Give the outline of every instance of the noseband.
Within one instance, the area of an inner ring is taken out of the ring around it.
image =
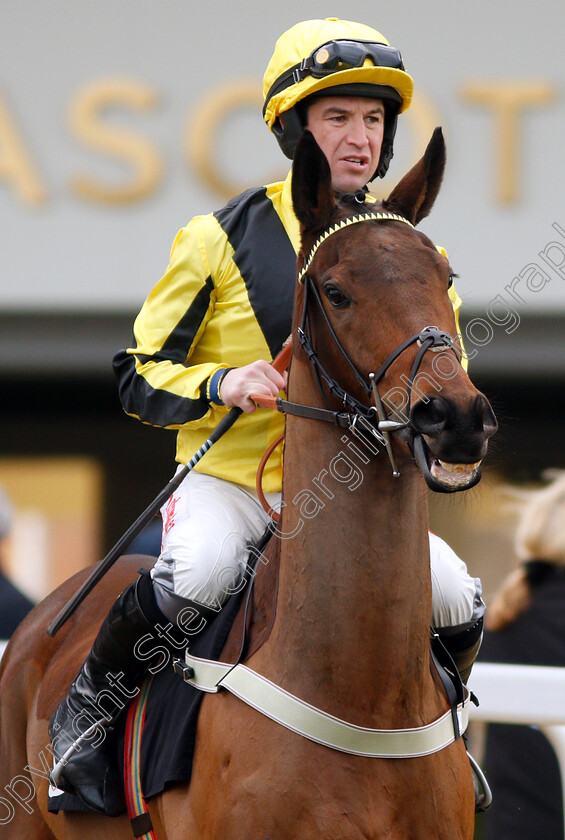
[[[388,419],[378,389],[378,385],[394,361],[413,344],[418,344],[418,350],[411,368],[407,385],[407,398],[406,407],[410,406],[413,384],[425,354],[429,350],[436,352],[451,348],[460,362],[460,355],[455,348],[453,337],[434,326],[428,326],[404,341],[393,350],[377,371],[365,377],[358,369],[338,338],[322,303],[319,292],[308,272],[316,253],[321,245],[333,234],[353,224],[368,221],[400,221],[413,228],[412,224],[400,215],[390,213],[377,212],[349,217],[325,231],[315,243],[298,276],[298,281],[304,285],[304,296],[301,323],[298,329],[298,340],[313,367],[320,392],[325,402],[323,383],[330,392],[344,407],[339,411],[334,411],[277,400],[279,410],[290,414],[332,422],[343,428],[353,429],[372,436],[384,445],[390,460],[394,476],[399,476],[390,441],[390,433],[410,426],[409,418],[402,421]],[[366,405],[347,392],[326,369],[319,358],[312,342],[310,320],[310,300],[318,307],[333,342],[357,380],[368,396],[373,395],[375,405]]]

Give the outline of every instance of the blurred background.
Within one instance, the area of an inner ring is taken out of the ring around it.
[[[166,265],[174,234],[195,214],[214,210],[241,189],[284,177],[288,165],[261,120],[261,78],[278,35],[300,19],[335,15],[365,22],[382,31],[400,50],[417,86],[414,106],[400,120],[395,157],[386,180],[374,189],[383,196],[422,153],[435,125],[443,126],[449,151],[446,178],[436,207],[421,229],[448,250],[463,300],[463,334],[474,380],[490,397],[501,422],[481,485],[464,496],[432,498],[432,525],[483,579],[487,598],[512,563],[513,518],[502,506],[500,488],[505,482],[534,485],[545,467],[565,467],[561,396],[565,379],[565,219],[562,139],[565,128],[562,47],[565,6],[555,0],[455,3],[450,0],[403,0],[396,4],[351,0],[347,3],[289,0],[278,7],[256,0],[227,3],[219,0],[99,0],[95,3],[21,1],[0,3],[0,481],[16,510],[7,567],[20,589],[36,601],[80,567],[101,558],[173,474],[174,433],[150,429],[126,417],[120,409],[111,368],[113,353],[130,343],[132,320]]]

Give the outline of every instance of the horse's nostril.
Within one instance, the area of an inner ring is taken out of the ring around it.
[[[497,421],[489,402],[484,395],[478,394],[475,398],[462,407],[450,400],[438,395],[419,400],[413,407],[410,415],[411,425],[415,433],[431,438],[450,433],[454,433],[460,436],[469,435],[474,438],[479,438],[484,441],[497,431]]]
[[[476,398],[473,406],[474,428],[476,432],[482,432],[488,437],[495,433],[498,427],[497,421],[491,406],[488,400],[483,394],[479,394]]]
[[[430,436],[439,434],[445,427],[448,421],[448,403],[441,397],[433,396],[426,400],[419,400],[413,407],[411,413],[411,425],[416,432]]]

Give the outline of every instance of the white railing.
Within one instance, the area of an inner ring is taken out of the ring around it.
[[[478,696],[480,707],[471,706],[471,721],[477,721],[537,725],[550,742],[556,754],[560,768],[562,781],[564,812],[565,814],[565,668],[537,666],[508,665],[489,663],[475,663],[468,687]]]

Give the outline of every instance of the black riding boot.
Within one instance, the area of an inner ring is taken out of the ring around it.
[[[464,684],[467,684],[474,662],[478,654],[482,640],[483,623],[482,615],[478,620],[454,627],[436,628],[441,641],[451,656],[456,666]]]
[[[464,684],[467,684],[474,662],[479,651],[482,639],[483,617],[480,617],[477,621],[457,627],[449,628],[441,628],[437,630],[441,641],[450,654],[455,664]],[[475,813],[481,813],[487,810],[492,803],[492,793],[482,769],[472,755],[467,751],[472,770],[475,795]]]
[[[96,638],[92,649],[64,699],[51,718],[49,730],[55,756],[58,761],[77,739],[93,724],[100,723],[89,736],[71,756],[63,768],[61,776],[55,780],[57,787],[77,795],[92,809],[114,817],[124,811],[123,783],[106,741],[106,732],[116,721],[122,710],[137,693],[145,675],[149,663],[134,656],[136,643],[146,634],[154,631],[155,618],[160,615],[155,604],[155,613],[148,618],[140,603],[140,588],[151,608],[151,585],[148,578],[140,578],[127,587],[111,608]]]

